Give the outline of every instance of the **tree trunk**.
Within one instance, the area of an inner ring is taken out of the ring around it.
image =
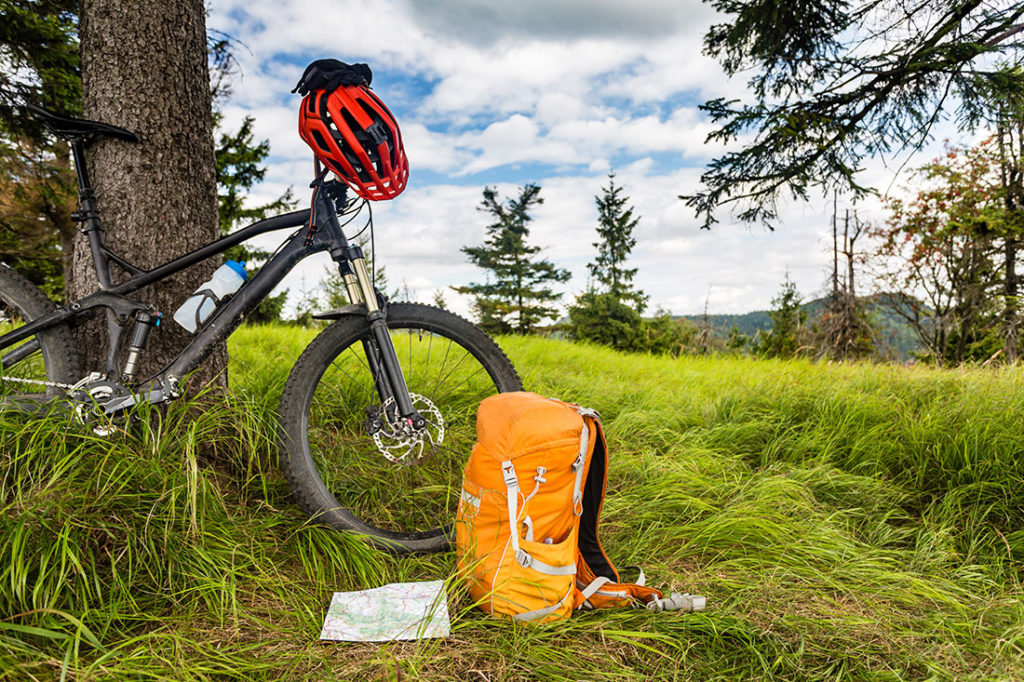
[[[1004,351],[1006,363],[1014,364],[1018,358],[1018,312],[1017,308],[1018,280],[1016,270],[1017,248],[1017,240],[1012,238],[1006,238],[1004,242],[1004,320],[1005,330]]]
[[[833,205],[832,225],[833,239],[833,258],[832,281],[832,307],[835,308],[839,297],[838,260],[838,252],[837,211],[837,191],[834,192]]]
[[[96,192],[106,243],[114,252],[137,266],[147,270],[217,238],[217,204],[210,86],[206,47],[205,10],[202,0],[82,0],[80,30],[84,117],[125,127],[138,135],[142,142],[137,144],[106,138],[92,145],[87,154],[92,183]],[[170,319],[174,311],[217,266],[214,258],[133,294],[136,299],[151,303],[164,315],[164,322],[151,335],[138,376],[146,378],[170,361],[191,337]],[[75,238],[70,296],[76,299],[93,291],[97,284],[87,240],[81,233]],[[102,319],[77,328],[77,342],[85,354],[87,371],[104,369],[105,348]],[[194,379],[192,389],[215,379],[225,382],[226,349],[217,348]],[[115,283],[127,277],[114,265]]]
[[[52,145],[55,165],[60,169],[60,180],[56,183],[55,192],[56,198],[51,205],[53,209],[47,217],[56,228],[62,255],[62,265],[65,275],[65,291],[69,291],[73,277],[72,260],[74,237],[76,233],[76,224],[71,220],[70,213],[74,210],[76,198],[76,187],[69,146],[61,140]]]

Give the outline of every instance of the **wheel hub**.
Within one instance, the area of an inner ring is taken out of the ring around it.
[[[389,398],[379,410],[368,409],[367,427],[379,452],[391,462],[408,466],[417,464],[432,453],[434,448],[442,443],[445,435],[445,427],[443,417],[435,405],[428,399],[418,394],[410,393],[413,406],[425,419],[425,425],[419,429],[415,428],[411,420],[399,416],[394,408],[394,398]]]

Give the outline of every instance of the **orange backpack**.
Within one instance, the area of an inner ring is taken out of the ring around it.
[[[598,523],[605,491],[608,462],[606,440],[596,411],[526,392],[497,394],[484,400],[478,409],[477,440],[465,469],[456,525],[456,546],[459,568],[477,605],[488,613],[509,615],[518,620],[542,622],[568,617],[576,608],[598,608],[643,604],[652,609],[701,610],[704,605],[704,597],[676,594],[665,600],[661,591],[645,586],[642,570],[637,583],[623,583],[598,540]]]

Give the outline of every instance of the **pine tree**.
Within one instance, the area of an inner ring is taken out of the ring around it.
[[[592,244],[599,250],[594,262],[587,265],[591,274],[605,292],[610,294],[617,300],[627,304],[631,302],[638,313],[644,312],[648,298],[642,291],[633,288],[633,279],[637,272],[637,268],[625,268],[624,264],[636,242],[633,232],[639,221],[639,216],[634,217],[632,206],[627,206],[629,199],[622,191],[622,187],[616,186],[614,173],[609,173],[609,185],[602,188],[603,196],[594,196],[599,214],[599,225],[597,229],[601,241]]]
[[[49,135],[36,119],[25,115],[21,106],[28,101],[65,115],[81,116],[82,95],[78,40],[79,2],[68,0],[0,0],[0,50],[6,59],[0,65],[0,201],[0,261],[6,262],[56,300],[62,300],[66,276],[72,276],[71,257],[77,228],[70,218],[76,199],[76,186],[67,144]],[[214,126],[220,134],[215,153],[219,204],[218,211],[221,236],[230,233],[240,222],[250,222],[292,207],[290,190],[273,202],[255,207],[245,205],[248,191],[263,179],[266,169],[262,164],[270,153],[267,141],[256,143],[252,131],[253,118],[247,116],[234,134],[221,129],[222,116],[216,110],[231,94],[231,79],[235,72],[234,40],[213,31],[206,36],[211,99],[214,106]],[[286,292],[265,299],[248,319],[275,320],[284,303]],[[224,258],[260,263],[269,257],[269,252],[244,244],[229,249]]]
[[[282,196],[269,203],[257,206],[247,206],[248,191],[263,180],[267,169],[262,164],[270,152],[268,140],[256,143],[252,132],[253,118],[247,115],[236,133],[220,132],[215,151],[218,193],[218,222],[221,236],[227,235],[240,225],[256,221],[291,208],[294,204],[290,187]],[[248,322],[262,324],[280,320],[288,294],[286,289],[274,295],[267,296],[247,318]],[[268,251],[254,246],[250,243],[243,243],[229,249],[223,254],[224,260],[247,261],[251,269],[266,262],[272,254]],[[215,102],[229,91],[223,77],[215,82],[212,94]],[[221,113],[214,110],[214,127],[218,129],[222,121]],[[217,52],[211,51],[211,60],[218,56]]]
[[[269,142],[265,140],[256,143],[252,130],[254,118],[247,115],[235,133],[224,132],[219,128],[223,118],[220,112],[214,111],[214,127],[220,134],[215,151],[218,191],[218,219],[220,234],[227,235],[239,225],[253,222],[290,209],[294,204],[290,188],[274,201],[258,206],[247,206],[248,192],[265,178],[267,167],[262,165],[270,152]],[[264,251],[260,252],[250,249],[249,253],[256,257],[268,258],[271,253]]]
[[[566,282],[570,276],[569,271],[557,268],[548,260],[533,259],[542,249],[527,244],[531,209],[542,202],[539,185],[527,184],[522,187],[517,198],[504,200],[499,199],[496,188],[485,187],[479,210],[488,214],[495,220],[487,227],[487,238],[482,246],[461,248],[472,263],[488,272],[487,281],[453,288],[459,292],[476,296],[474,305],[481,328],[490,333],[510,333],[527,334],[533,332],[541,320],[555,316],[558,310],[549,304],[562,297],[547,285],[553,282]]]
[[[642,351],[644,347],[643,321],[638,312],[610,294],[589,291],[578,296],[574,304],[569,307],[569,336],[574,339],[608,346],[621,351]]]
[[[704,54],[718,59],[728,76],[743,76],[749,87],[745,101],[718,97],[700,107],[717,127],[707,140],[734,145],[707,165],[699,191],[681,197],[703,217],[705,228],[715,223],[718,207],[732,205],[743,222],[777,223],[780,203],[788,197],[808,199],[817,191],[848,190],[859,198],[870,191],[859,172],[866,157],[890,153],[899,157],[928,143],[935,124],[952,114],[961,126],[972,127],[979,122],[979,109],[995,84],[1002,98],[1024,95],[1024,73],[1019,68],[1024,50],[1024,5],[1014,0],[973,0],[906,2],[902,0],[848,0],[844,2],[779,2],[775,0],[708,0],[720,17],[705,35]]]
[[[53,139],[35,119],[25,114],[21,107],[26,102],[35,103],[62,115],[81,116],[81,89],[77,33],[78,2],[74,0],[0,0],[0,145],[0,171],[3,197],[0,219],[0,260],[12,266],[55,299],[63,297],[64,271],[69,262],[76,226],[69,217],[76,198],[74,177],[67,145]]]
[[[758,340],[757,353],[762,356],[791,358],[798,354],[803,346],[803,338],[806,334],[807,313],[802,309],[802,297],[787,272],[778,294],[772,301],[772,310],[768,311],[773,324],[771,330],[761,335]]]

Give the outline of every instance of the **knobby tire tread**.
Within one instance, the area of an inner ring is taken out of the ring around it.
[[[77,348],[73,342],[71,331],[68,323],[60,323],[37,335],[45,362],[48,380],[60,383],[72,383],[80,378],[80,357]],[[36,286],[8,266],[0,263],[0,299],[19,309],[26,322],[31,322],[56,310],[55,304]],[[57,392],[48,388],[47,393],[53,394]]]
[[[440,552],[451,548],[451,538],[446,534],[421,533],[421,537],[405,537],[364,523],[345,508],[337,506],[332,495],[323,485],[308,449],[304,444],[308,405],[327,365],[338,353],[340,349],[358,341],[359,336],[369,332],[369,324],[364,316],[358,315],[337,320],[315,337],[296,362],[285,385],[280,402],[279,412],[280,466],[297,501],[313,520],[335,528],[360,534],[372,545],[395,554]],[[497,374],[498,391],[522,390],[522,382],[504,351],[487,335],[470,322],[448,311],[424,304],[398,303],[388,306],[388,326],[444,330],[466,341],[467,347],[479,353],[478,360]],[[452,522],[439,519],[439,524]]]

